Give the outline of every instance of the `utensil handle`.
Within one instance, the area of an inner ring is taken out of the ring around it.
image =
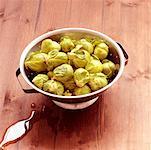
[[[34,89],[27,89],[23,88],[23,87],[18,77],[19,76],[21,72],[20,73],[20,69],[19,67],[16,71],[16,77],[22,89],[25,93],[39,93]]]
[[[127,53],[123,47],[120,43],[116,42],[118,44],[122,51],[124,55],[125,59],[125,65],[127,65],[129,57]]]

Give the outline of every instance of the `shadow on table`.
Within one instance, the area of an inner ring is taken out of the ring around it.
[[[53,103],[47,97],[39,95],[40,96],[32,97],[26,97],[23,102],[18,100],[18,99],[14,102],[16,107],[15,107],[14,111],[19,111],[22,113],[27,112],[31,112],[31,110],[36,109],[38,113],[40,111],[42,106],[45,105],[45,108],[40,120],[38,119],[36,120],[34,125],[31,131],[22,139],[17,143],[13,145],[9,145],[11,146],[8,148],[13,148],[13,146],[19,147],[19,149],[26,149],[24,148],[31,149],[45,150],[50,149],[64,150],[79,149],[88,149],[86,150],[93,149],[97,147],[98,147],[98,143],[101,138],[102,134],[102,132],[104,129],[104,100],[102,99],[99,100],[89,107],[81,110],[66,110],[57,106]],[[35,103],[36,104],[36,108],[30,108],[31,103]],[[23,116],[18,116],[22,119]],[[24,108],[24,111],[21,109],[22,108]],[[19,110],[20,107],[21,110]],[[16,121],[16,116],[15,119]]]
[[[40,121],[40,127],[35,127],[38,128],[39,132],[39,136],[40,136],[38,144],[39,146],[44,148],[45,149],[50,148],[55,149],[55,148],[64,150],[65,149],[71,149],[77,147],[85,146],[88,147],[92,147],[92,144],[95,148],[98,139],[101,138],[101,132],[103,128],[104,123],[103,122],[103,111],[104,107],[103,100],[99,99],[101,100],[96,102],[96,103],[89,107],[85,109],[81,110],[66,110],[59,107],[52,103],[48,102],[46,105],[46,107],[43,120]]]

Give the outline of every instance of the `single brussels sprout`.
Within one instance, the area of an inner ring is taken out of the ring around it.
[[[77,45],[76,48],[75,48],[70,52],[68,53],[68,57],[72,64],[75,64],[73,65],[77,68],[82,68],[86,66],[86,65],[90,60],[90,54],[85,50],[81,49],[82,47],[82,45]]]
[[[41,48],[41,52],[47,53],[53,50],[57,50],[60,51],[61,49],[60,43],[59,45],[56,41],[52,41],[51,39],[46,39],[42,41]]]
[[[56,67],[53,71],[53,79],[55,79],[59,81],[64,83],[65,82],[69,80],[73,77],[73,71],[74,73],[72,66],[68,64],[63,64],[63,65]]]
[[[43,74],[38,74],[38,75],[34,77],[32,81],[34,84],[35,85],[39,88],[42,89],[45,82],[49,80],[47,79],[49,79],[47,75]]]
[[[76,82],[75,84],[74,78],[71,78],[70,80],[63,82],[65,88],[71,90],[72,91],[76,86]]]
[[[103,68],[103,66],[99,59],[95,58],[97,57],[92,57],[91,61],[87,63],[87,66],[86,64],[85,68],[89,73],[93,73],[102,72]]]
[[[26,60],[27,61],[31,59],[35,54],[37,54],[41,53],[40,50],[36,50],[36,51],[31,52],[27,55]]]
[[[68,52],[72,50],[75,46],[73,42],[70,38],[65,36],[66,37],[62,37],[61,40],[60,44],[62,49],[64,52]]]
[[[53,80],[48,80],[48,81],[44,83],[43,88],[43,90],[51,93],[59,95],[63,95],[64,89],[64,87],[61,82],[60,82]]]
[[[72,96],[72,93],[68,90],[67,90],[62,94],[65,96]]]
[[[103,62],[103,71],[102,72],[106,75],[107,75],[108,78],[112,77],[112,76],[114,73],[116,69],[116,66],[112,61],[105,59],[101,62]]]
[[[109,50],[107,44],[103,43],[101,43],[97,45],[94,50],[94,54],[101,60],[102,60],[106,58],[109,52]]]
[[[82,95],[86,94],[91,93],[91,88],[90,90],[89,86],[85,85],[82,87],[78,87],[74,89],[74,95],[78,96],[76,95]]]
[[[53,76],[53,71],[49,71],[47,74],[47,76],[51,79]]]
[[[104,40],[100,39],[101,38],[96,38],[91,41],[93,42],[91,42],[94,47],[100,44],[100,43],[104,43]]]
[[[94,49],[92,44],[85,39],[81,39],[78,43],[80,45],[82,45],[83,49],[87,51],[91,54],[93,53],[93,49]]]
[[[54,68],[60,65],[68,62],[68,57],[66,53],[57,51],[58,50],[55,50],[51,51],[48,53],[49,59],[47,59],[47,70],[49,71],[54,69],[52,68]]]
[[[94,73],[96,74],[92,74],[90,75],[90,79],[89,83],[88,83],[93,91],[99,90],[101,88],[107,85],[108,83],[107,78],[106,80],[106,75],[105,75],[102,73]]]
[[[77,86],[80,87],[84,86],[85,84],[89,82],[89,72],[86,70],[82,68],[79,68],[75,70],[74,75],[74,79]]]
[[[32,52],[31,55],[30,53],[28,57],[27,55],[27,59],[25,61],[25,65],[26,69],[29,69],[33,71],[40,72],[48,70],[47,69],[46,60],[47,62],[48,56],[48,55],[44,53],[36,52]]]

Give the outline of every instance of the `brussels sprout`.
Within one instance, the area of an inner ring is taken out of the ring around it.
[[[107,75],[108,78],[112,77],[112,76],[114,73],[116,69],[116,66],[112,61],[105,59],[101,62],[103,62],[103,71],[102,72],[106,75]]]
[[[100,63],[100,59],[99,61],[96,57],[92,57],[91,61],[87,63],[87,66],[86,64],[85,68],[89,73],[93,73],[102,72],[103,68],[103,66],[101,62]]]
[[[107,78],[106,80],[106,75],[105,75],[102,73],[94,73],[96,74],[92,74],[90,75],[90,79],[89,83],[88,83],[93,91],[99,90],[101,88],[107,85],[108,83]]]
[[[65,96],[72,96],[72,93],[68,90],[67,90],[62,94]]]
[[[94,47],[100,44],[100,43],[104,43],[104,40],[100,39],[101,38],[96,38],[91,41],[93,42],[91,42]]]
[[[68,57],[72,64],[75,64],[73,65],[77,68],[81,68],[86,66],[86,65],[90,60],[90,54],[85,50],[81,49],[82,47],[82,45],[77,45],[76,48],[75,48],[70,52],[68,53]]]
[[[93,49],[94,49],[92,44],[85,39],[81,39],[78,43],[80,45],[82,45],[83,49],[87,51],[91,54],[93,53]]]
[[[35,54],[37,54],[41,53],[40,50],[35,51],[31,52],[27,55],[26,60],[26,61],[30,60]]]
[[[38,74],[38,75],[34,77],[32,81],[35,85],[41,89],[42,89],[45,82],[49,80],[47,79],[49,79],[47,75],[43,74]]]
[[[74,79],[77,86],[80,87],[84,86],[85,84],[89,82],[89,72],[86,70],[82,68],[79,68],[75,70],[74,75]]]
[[[108,46],[104,43],[101,43],[99,44],[95,47],[94,54],[101,60],[105,59],[107,56],[109,52]]]
[[[90,90],[89,86],[85,85],[82,87],[78,87],[74,89],[74,93],[77,97],[77,95],[82,95],[87,94],[91,92],[91,88]]]
[[[72,66],[71,66],[68,64],[63,64],[63,65],[56,67],[53,71],[53,79],[55,79],[61,82],[67,82],[65,81],[70,80],[73,76],[73,70]]]
[[[46,39],[42,41],[41,48],[41,52],[47,53],[53,50],[59,50],[57,51],[61,50],[61,48],[60,43],[59,45],[56,41],[52,41],[51,39]]]
[[[47,74],[47,76],[51,79],[53,76],[53,71],[49,71]]]
[[[71,90],[72,91],[76,86],[74,79],[73,78],[65,82],[63,82],[65,88]]]
[[[61,82],[60,82],[53,80],[48,80],[48,81],[44,83],[43,88],[43,90],[54,94],[61,95],[62,95],[64,91],[64,87]]]
[[[61,47],[64,52],[68,52],[72,50],[74,47],[75,46],[72,40],[68,37],[63,37],[62,39],[61,37],[61,42],[60,43]]]
[[[33,71],[39,72],[46,71],[47,67],[46,62],[48,58],[48,55],[44,53],[36,52],[32,52],[31,55],[30,53],[28,57],[27,55],[27,59],[25,61],[25,65],[26,69],[29,69]]]
[[[47,70],[49,71],[56,67],[60,65],[68,62],[68,57],[66,53],[57,51],[58,50],[52,50],[54,51],[50,51],[48,54],[49,58],[47,61],[47,67],[48,65]]]

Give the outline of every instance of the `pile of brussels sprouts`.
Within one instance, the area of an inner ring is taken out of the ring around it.
[[[109,83],[109,79],[114,75],[117,68],[115,64],[111,60],[106,59],[109,54],[109,48],[107,44],[103,40],[99,39],[86,39],[74,40],[67,36],[65,36],[60,38],[59,42],[54,41],[50,39],[46,39],[42,41],[41,45],[39,50],[29,53],[25,61],[25,66],[26,70],[28,70],[32,72],[36,72],[37,74],[32,80],[35,86],[46,91],[57,95],[72,96],[87,94],[100,89],[105,86]]]

